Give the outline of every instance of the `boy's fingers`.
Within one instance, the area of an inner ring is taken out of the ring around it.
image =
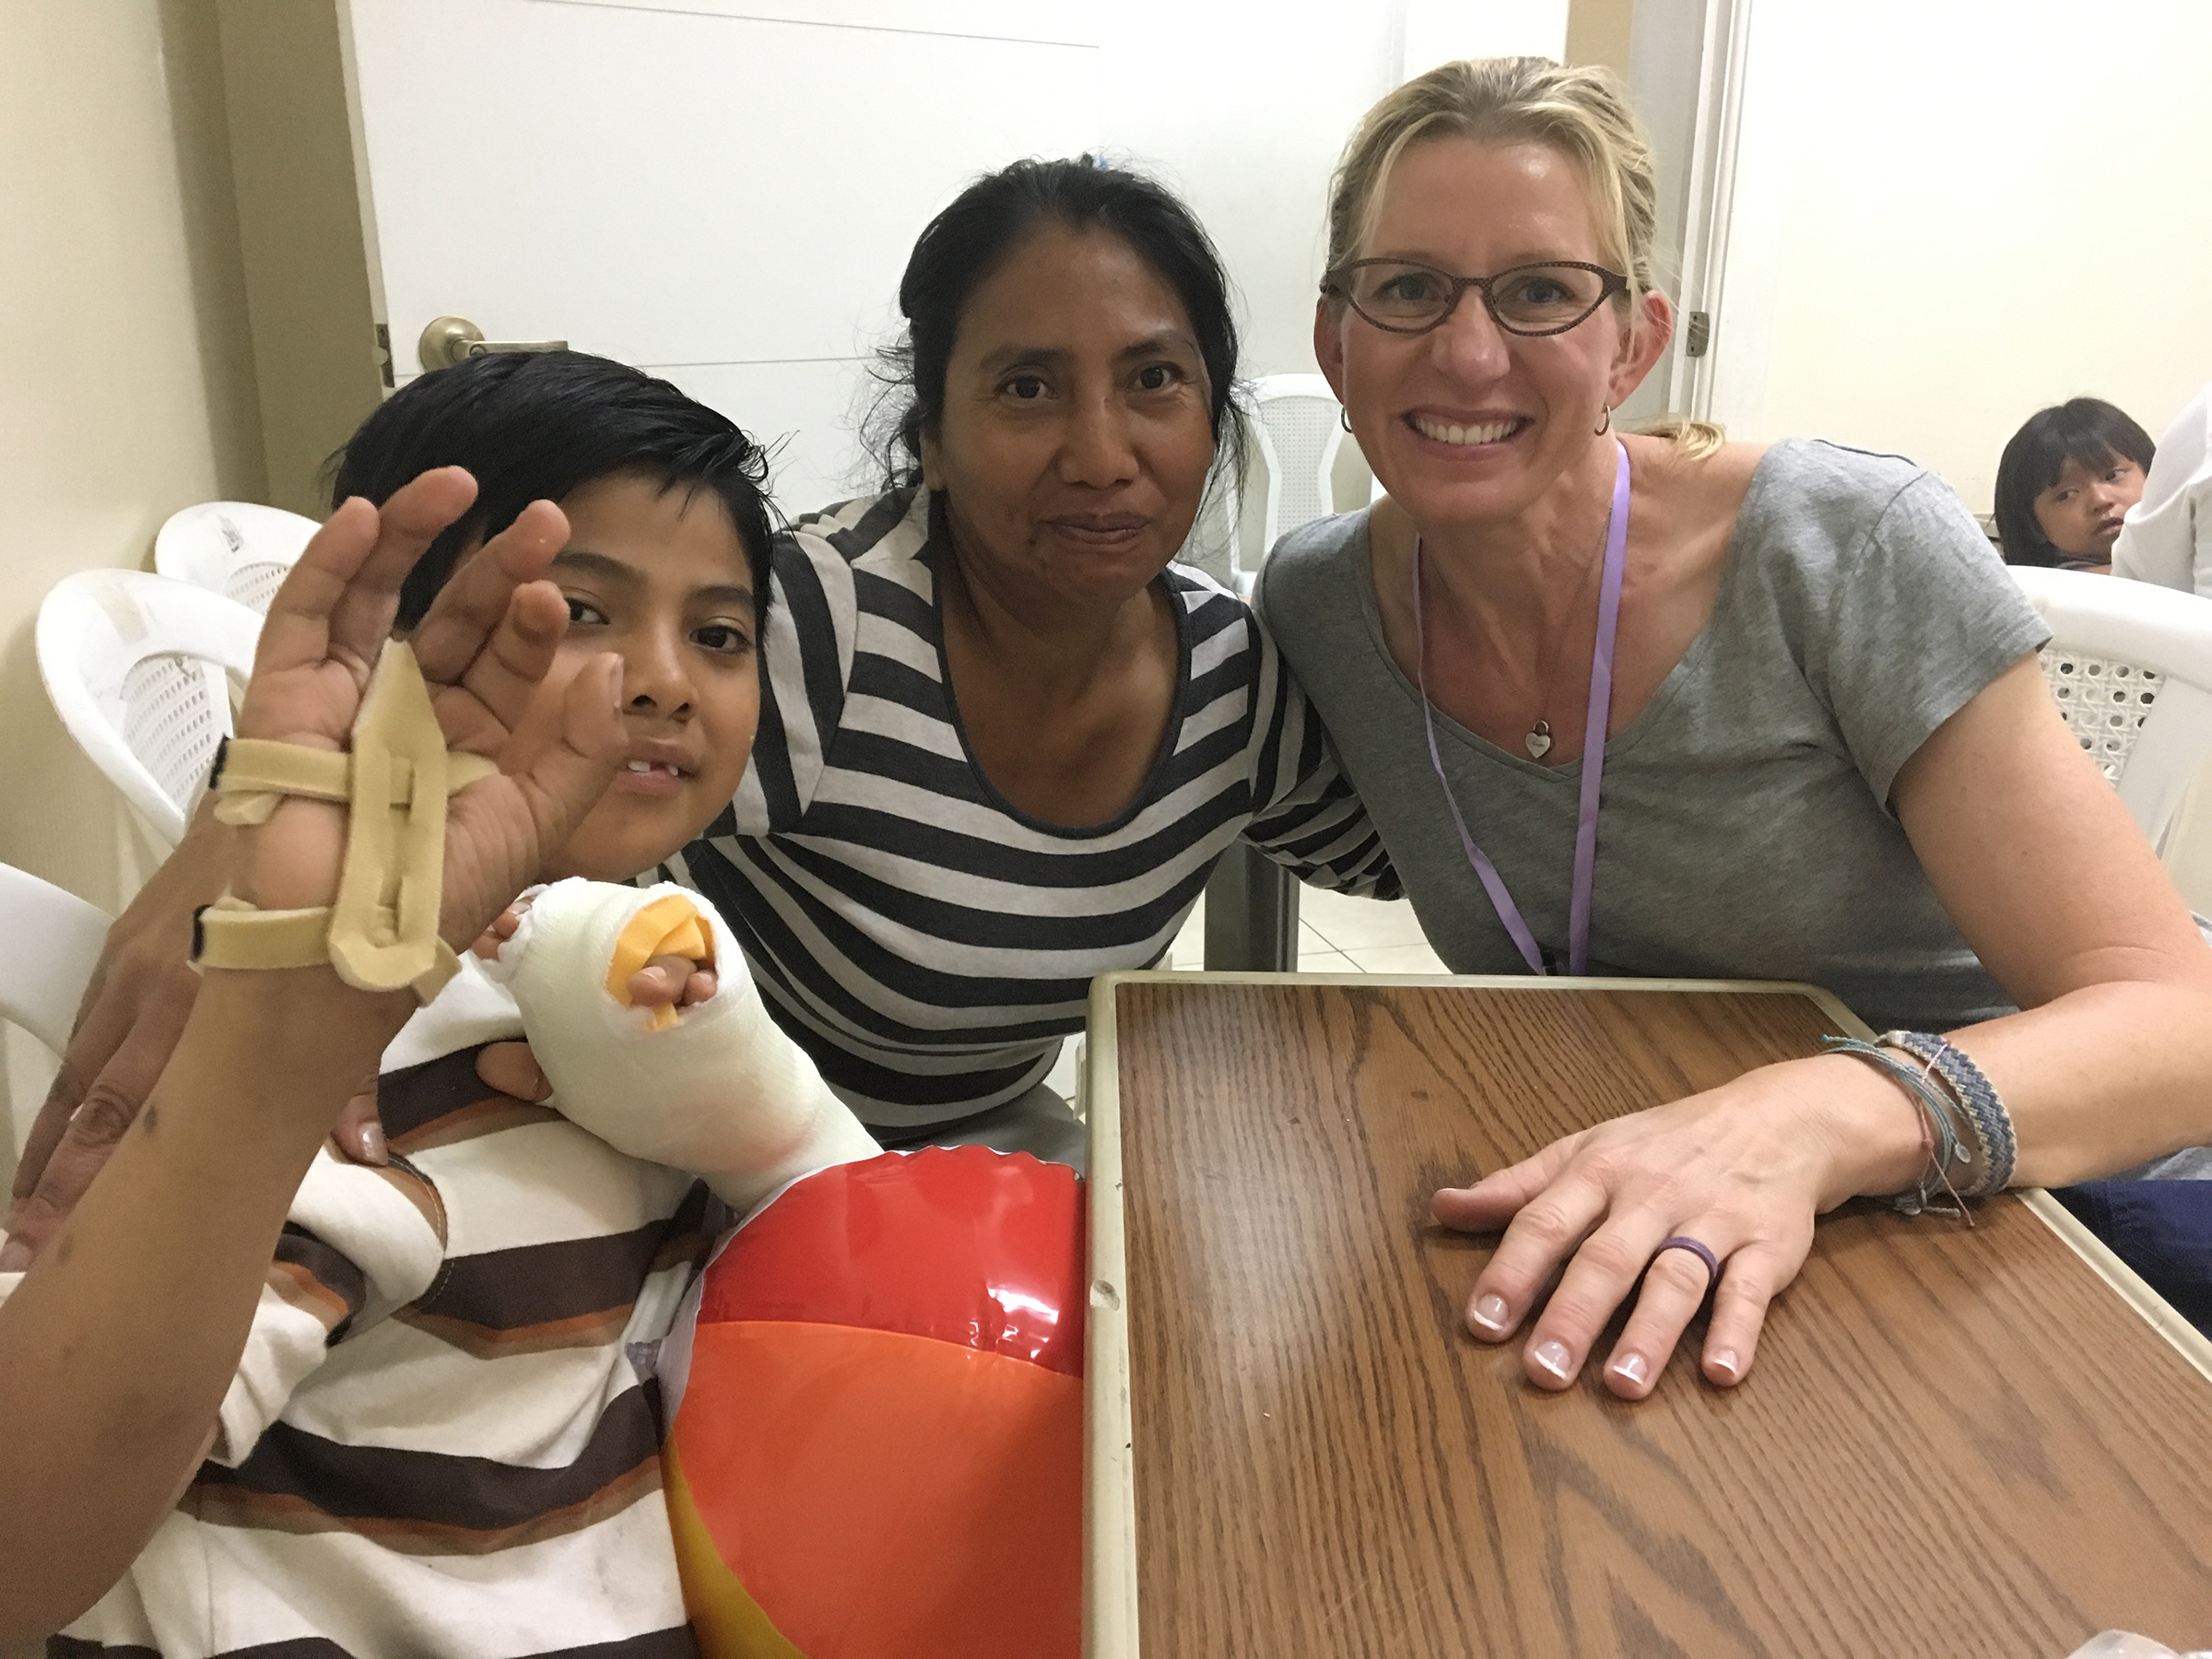
[[[469,510],[477,496],[476,480],[461,467],[450,466],[427,471],[394,492],[379,510],[377,535],[371,553],[334,609],[331,620],[332,651],[372,663],[394,625],[401,584],[437,536]]]
[[[371,664],[391,629],[401,582],[427,547],[475,498],[475,481],[459,467],[427,472],[395,492],[380,510],[359,497],[342,503],[311,541],[272,601],[256,655],[256,673],[321,662],[331,654]]]
[[[521,719],[537,688],[551,670],[568,625],[568,604],[556,584],[539,580],[514,589],[507,614],[475,660],[464,672],[462,685],[441,697],[441,712],[446,722],[450,746],[477,753],[499,754],[513,724]]]
[[[343,503],[313,535],[271,600],[255,647],[254,677],[323,662],[329,654],[332,618],[348,582],[375,547],[377,520],[375,509],[359,497]]]
[[[439,594],[412,640],[426,679],[436,685],[462,684],[509,618],[516,588],[537,580],[569,539],[566,517],[551,502],[536,501],[525,508],[513,523],[462,564]],[[511,724],[521,714],[518,707],[492,701],[493,710]]]
[[[655,957],[631,976],[627,988],[633,1006],[652,1007],[676,1006],[691,974],[694,964],[690,959],[678,956]]]
[[[501,757],[501,769],[512,777],[529,803],[541,847],[559,847],[603,795],[628,745],[620,706],[622,661],[614,653],[603,653],[587,662],[558,695],[549,682],[534,700]]]
[[[544,1102],[552,1092],[528,1045],[521,1041],[490,1043],[479,1053],[476,1066],[479,1081],[497,1091],[525,1101]]]

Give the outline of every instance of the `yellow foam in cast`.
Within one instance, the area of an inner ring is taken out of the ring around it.
[[[657,956],[678,955],[712,966],[715,958],[711,932],[704,925],[697,910],[682,894],[668,894],[644,906],[624,924],[615,943],[605,984],[607,994],[626,1008],[634,1006],[629,990],[629,981]],[[672,1005],[658,1005],[651,1011],[647,1029],[660,1031],[677,1024],[677,1013]]]
[[[229,895],[201,913],[195,930],[194,964],[228,968],[286,968],[330,961],[347,983],[371,991],[410,988],[427,1004],[457,971],[457,960],[438,934],[447,795],[497,770],[483,757],[448,753],[413,652],[405,642],[389,641],[381,653],[353,729],[350,755],[261,739],[234,739],[226,744],[214,782],[218,818],[231,824],[263,824],[287,794],[348,805],[348,831],[336,900],[331,907],[264,912]]]
[[[665,1492],[686,1607],[705,1659],[807,1659],[777,1629],[725,1562],[698,1512],[673,1439],[664,1442],[662,1453]]]
[[[791,1180],[830,1164],[876,1155],[877,1148],[848,1108],[828,1088],[813,1062],[771,1018],[735,939],[708,900],[668,883],[643,889],[571,877],[537,890],[521,926],[485,970],[514,994],[535,1053],[566,1119],[629,1155],[701,1175],[722,1200],[742,1215]],[[680,942],[687,956],[715,961],[719,981],[716,994],[652,1030],[627,1000],[628,980],[655,954]],[[679,926],[689,914],[699,918],[700,944],[683,940]]]

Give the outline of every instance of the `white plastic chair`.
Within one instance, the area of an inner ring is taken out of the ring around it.
[[[0,954],[0,1018],[23,1028],[57,1056],[65,1052],[85,986],[88,982],[112,920],[103,912],[76,895],[9,865],[0,865],[0,927],[5,927],[8,948]]]
[[[264,615],[278,586],[320,525],[315,521],[284,510],[252,502],[214,501],[186,508],[171,516],[156,535],[154,564],[159,574],[216,592]]]
[[[181,840],[220,739],[231,732],[232,685],[241,688],[250,677],[261,618],[243,605],[210,591],[155,573],[99,569],[66,577],[49,593],[39,612],[35,641],[41,677],[56,712],[82,749],[117,787],[156,847],[164,853]]]
[[[2041,655],[2044,674],[2070,729],[2114,786],[2193,909],[2212,914],[2212,600],[2111,576],[2017,565],[2011,572],[2054,635]]]
[[[1253,384],[1250,394],[1258,450],[1267,475],[1263,544],[1249,571],[1239,560],[1237,587],[1249,597],[1259,566],[1282,535],[1335,511],[1332,472],[1345,436],[1340,406],[1325,378],[1318,374],[1284,374],[1261,377]]]
[[[1201,570],[1225,586],[1238,591],[1239,539],[1241,532],[1241,499],[1236,479],[1225,469],[1210,479],[1198,513],[1184,544],[1175,556],[1178,562]]]

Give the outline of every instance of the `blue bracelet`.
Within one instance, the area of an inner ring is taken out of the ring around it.
[[[2017,1159],[2017,1141],[2011,1117],[1993,1084],[1971,1058],[1938,1034],[1894,1030],[1883,1034],[1879,1041],[1919,1056],[1947,1084],[1969,1119],[1983,1153],[1982,1172],[1969,1195],[1981,1196],[2001,1192],[2010,1184]]]

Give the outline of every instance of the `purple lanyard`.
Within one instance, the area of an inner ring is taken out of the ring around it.
[[[1568,973],[1576,977],[1587,974],[1597,822],[1610,704],[1615,637],[1624,571],[1630,505],[1630,465],[1626,448],[1617,439],[1618,463],[1605,551],[1581,777],[1571,912]],[[1547,973],[1540,948],[1498,872],[1472,838],[1441,765],[1425,680],[1426,641],[1422,618],[1420,570],[1422,545],[1418,534],[1412,559],[1413,608],[1417,637],[1417,683],[1420,691],[1429,753],[1466,856],[1486,890],[1500,919],[1533,973]]]

